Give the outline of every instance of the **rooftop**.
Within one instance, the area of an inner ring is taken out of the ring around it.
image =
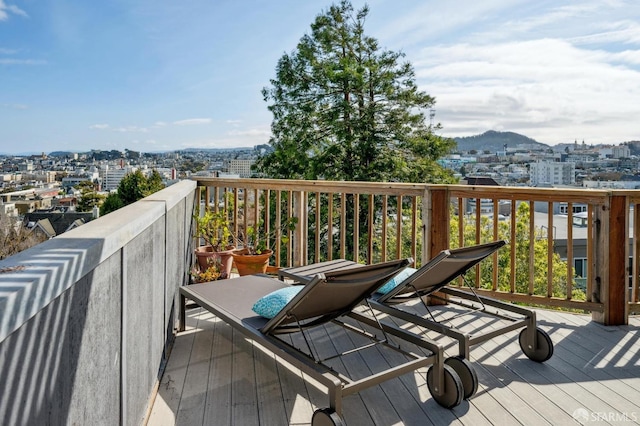
[[[188,284],[195,243],[192,215],[203,200],[214,205],[229,193],[236,224],[246,226],[250,215],[260,211],[252,199],[279,204],[284,219],[295,212],[301,223],[323,228],[321,209],[327,209],[328,235],[326,248],[335,260],[351,253],[356,261],[370,263],[400,255],[425,261],[449,244],[463,241],[467,233],[454,230],[449,215],[452,199],[459,209],[469,200],[491,199],[494,205],[504,201],[588,203],[591,212],[587,250],[586,299],[574,297],[571,272],[557,274],[564,287],[554,289],[553,244],[547,244],[542,255],[550,266],[539,266],[535,255],[523,260],[512,254],[521,244],[527,254],[538,228],[524,229],[524,239],[513,226],[505,236],[512,244],[488,262],[498,266],[490,277],[480,277],[496,289],[478,288],[480,294],[514,302],[591,313],[586,315],[547,310],[537,310],[538,325],[550,335],[556,349],[552,358],[540,365],[522,355],[515,331],[473,347],[469,356],[479,376],[479,392],[452,410],[443,409],[430,397],[422,369],[344,398],[343,410],[348,425],[445,424],[576,424],[576,417],[584,423],[637,423],[640,416],[640,319],[632,313],[640,313],[640,261],[627,268],[627,256],[639,257],[640,228],[635,225],[631,247],[628,223],[640,221],[637,209],[629,208],[640,202],[639,191],[567,190],[450,185],[204,178],[197,181],[181,181],[138,202],[0,261],[0,420],[9,425],[56,424],[196,424],[309,424],[314,408],[328,405],[327,395],[299,371],[287,367],[210,314],[197,308],[188,310],[188,329],[178,333],[178,291]],[[349,222],[345,206],[350,198],[361,210],[395,212],[401,203],[411,210],[404,225],[380,214],[380,238],[353,239],[352,251],[342,231]],[[274,267],[317,262],[314,257],[325,246],[313,227],[297,227]],[[393,360],[372,347],[373,355],[350,354],[340,366],[356,377],[389,365]],[[328,339],[329,327],[314,335],[314,345],[330,351],[355,342],[341,333]],[[459,318],[460,326],[494,331],[495,322],[478,314]],[[471,244],[482,242],[477,232],[500,229],[473,227],[482,223],[478,214],[470,224]],[[568,257],[578,257],[574,236],[566,242]],[[457,354],[453,345],[437,335],[429,335],[446,346],[448,356]],[[563,227],[554,216],[547,216],[548,228]],[[504,288],[498,288],[499,278],[514,277]],[[520,271],[529,271],[521,281],[513,282]],[[469,278],[479,285],[478,271]],[[454,311],[450,304],[438,316]]]
[[[590,316],[546,310],[537,310],[538,326],[548,332],[554,343],[554,356],[542,365],[526,358],[518,346],[516,331],[473,347],[470,357],[479,377],[479,388],[475,395],[452,410],[444,409],[432,399],[427,389],[423,369],[344,398],[344,414],[347,425],[473,425],[494,424],[507,425],[576,424],[575,420],[585,423],[597,420],[602,424],[637,423],[640,415],[640,318],[631,317],[629,326],[608,327],[592,322]],[[177,336],[150,415],[148,425],[284,425],[309,425],[313,410],[326,406],[328,399],[324,390],[315,388],[300,372],[276,362],[273,354],[264,351],[207,311],[198,307],[187,311],[187,330]],[[344,367],[352,373],[375,368],[384,358],[355,355],[345,359]],[[475,314],[457,319],[462,327],[491,328],[496,319]],[[448,355],[455,355],[457,347],[440,336],[431,335],[446,346]],[[456,309],[448,306],[438,310],[443,314]],[[332,341],[336,346],[344,343],[338,339]]]

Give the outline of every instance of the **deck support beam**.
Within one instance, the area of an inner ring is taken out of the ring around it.
[[[424,245],[422,262],[425,263],[437,255],[441,251],[449,248],[450,234],[450,197],[449,188],[430,188],[427,195],[422,198],[427,200],[427,208],[423,209],[424,215],[423,224],[430,227],[424,230],[423,234],[426,240]],[[436,292],[433,297],[426,297],[425,303],[429,305],[442,305],[447,303],[448,295],[441,292]]]
[[[594,244],[596,264],[595,282],[593,284],[594,293],[593,298],[604,304],[604,312],[592,312],[592,320],[606,325],[624,325],[628,324],[627,281],[627,275],[628,250],[627,235],[629,227],[628,216],[629,207],[626,197],[618,195],[610,195],[607,203],[596,210],[594,223],[595,233]]]

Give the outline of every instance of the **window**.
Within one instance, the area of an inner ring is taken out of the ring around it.
[[[586,286],[588,269],[587,258],[574,258],[574,272],[576,287],[586,292]]]

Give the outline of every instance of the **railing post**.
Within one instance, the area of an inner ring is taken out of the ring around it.
[[[604,306],[604,312],[592,312],[592,319],[605,325],[623,325],[628,323],[627,284],[627,272],[628,250],[627,235],[629,227],[628,214],[629,207],[625,196],[617,195],[609,195],[607,203],[596,210],[595,217],[595,236],[594,240],[596,253],[596,281],[594,285],[594,299],[599,300]]]
[[[439,252],[449,247],[450,234],[449,189],[436,187],[429,189],[427,197],[428,201],[428,205],[426,210],[425,227],[425,235],[427,239],[422,261],[425,262],[436,256]]]
[[[425,242],[422,257],[422,263],[424,264],[434,257],[441,251],[449,247],[450,233],[450,208],[449,210],[450,198],[449,189],[437,187],[429,189],[422,200],[428,200],[426,208],[423,208],[423,216]],[[445,293],[436,292],[433,297],[428,297],[426,302],[431,305],[436,305],[445,304],[448,297]]]

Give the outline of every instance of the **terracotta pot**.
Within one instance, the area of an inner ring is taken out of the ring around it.
[[[272,250],[265,250],[263,253],[255,255],[249,253],[247,249],[233,250],[232,255],[237,269],[240,276],[257,274],[266,272],[270,257],[273,253]]]
[[[229,278],[231,273],[233,261],[232,253],[233,249],[221,251],[215,251],[211,245],[196,247],[195,252],[200,270],[206,270],[209,262],[209,258],[220,258],[222,278]]]

